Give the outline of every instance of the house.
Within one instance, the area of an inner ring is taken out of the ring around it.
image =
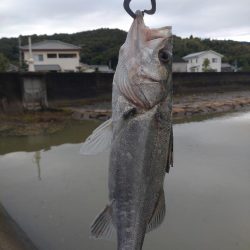
[[[95,70],[93,71],[104,73],[114,73],[114,69],[113,71],[108,65],[90,65],[91,68]]]
[[[20,48],[22,51],[24,56],[24,60],[32,65],[32,71],[45,72],[52,71],[59,72],[57,71],[66,72],[74,72],[79,70],[80,62],[80,53],[81,47],[66,43],[56,40],[47,40],[40,42],[29,45],[23,46]]]
[[[182,58],[187,62],[187,72],[208,72],[210,71],[221,72],[221,59],[224,56],[212,50],[207,50],[209,51],[202,51],[197,53],[193,53],[188,55]]]
[[[112,69],[107,65],[94,65],[80,64],[81,69],[79,69],[83,72],[88,73],[100,72],[101,73],[114,73],[114,70]]]
[[[235,66],[228,63],[222,63],[221,71],[224,72],[237,72],[237,71],[241,69],[236,66],[238,65]]]
[[[180,61],[174,61],[172,65],[172,72],[187,72],[187,62],[179,60]]]
[[[9,64],[6,71],[9,72],[18,72],[19,68],[17,66],[13,64]]]

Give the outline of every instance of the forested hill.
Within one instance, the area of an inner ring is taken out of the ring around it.
[[[111,62],[113,67],[116,67],[119,49],[125,40],[126,36],[126,32],[118,29],[97,29],[99,30],[88,31],[71,34],[38,35],[32,35],[32,43],[48,39],[57,40],[77,45],[82,47],[81,56],[81,62],[89,64],[106,64]],[[250,71],[250,43],[246,42],[239,42],[228,40],[215,40],[195,38],[191,36],[188,38],[182,38],[174,35],[174,60],[178,61],[187,54],[211,49],[224,55],[223,61],[226,62],[233,63],[236,59],[239,67],[246,71]],[[0,53],[3,53],[10,61],[14,63],[18,61],[18,38],[2,38],[0,41]],[[22,45],[26,45],[28,40],[27,36],[22,36]]]

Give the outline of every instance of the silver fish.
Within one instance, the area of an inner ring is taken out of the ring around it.
[[[119,60],[113,83],[112,110],[112,118],[96,129],[83,145],[82,154],[97,153],[110,146],[109,187],[109,204],[95,220],[91,227],[91,235],[96,238],[108,238],[115,229],[117,233],[118,250],[141,250],[146,233],[158,227],[163,221],[165,214],[165,202],[163,186],[165,174],[173,164],[172,104],[172,74],[171,70],[172,60],[172,40],[171,27],[166,27],[159,29],[151,29],[145,26],[142,12],[138,11],[124,44],[120,49]]]

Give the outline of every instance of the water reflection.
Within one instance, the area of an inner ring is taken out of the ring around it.
[[[38,176],[38,180],[40,181],[42,180],[41,175],[41,168],[40,164],[41,158],[41,153],[40,151],[36,151],[34,154],[33,161],[35,164],[37,168]]]
[[[51,149],[51,147],[61,145],[65,143],[70,143],[74,144],[76,143],[80,143],[87,137],[94,127],[96,127],[101,123],[98,121],[86,121],[83,123],[74,123],[66,129],[57,133],[50,135],[29,136],[21,137],[1,137],[0,142],[0,156],[8,153],[21,151],[30,152],[38,151],[42,150],[47,151]]]
[[[160,228],[146,236],[143,250],[160,250],[164,249],[177,250],[193,250],[197,249],[208,250],[249,250],[250,242],[250,191],[250,162],[249,158],[250,128],[250,113],[232,115],[222,118],[176,125],[174,126],[175,144],[175,166],[167,176],[164,188],[166,196],[166,215],[164,223]],[[94,218],[107,202],[108,192],[107,184],[108,174],[108,154],[103,154],[93,157],[84,157],[79,155],[80,143],[99,124],[95,123],[88,123],[72,127],[68,130],[53,136],[5,139],[5,148],[0,140],[0,199],[4,205],[41,250],[100,250],[116,250],[116,242],[89,240],[89,226]]]

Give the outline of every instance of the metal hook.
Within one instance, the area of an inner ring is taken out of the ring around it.
[[[133,18],[135,19],[136,18],[136,14],[131,10],[129,5],[130,5],[131,0],[124,0],[124,5],[123,3],[124,8],[129,15]],[[156,0],[151,0],[152,8],[149,10],[144,10],[143,13],[148,13],[146,14],[153,15],[156,11]]]

